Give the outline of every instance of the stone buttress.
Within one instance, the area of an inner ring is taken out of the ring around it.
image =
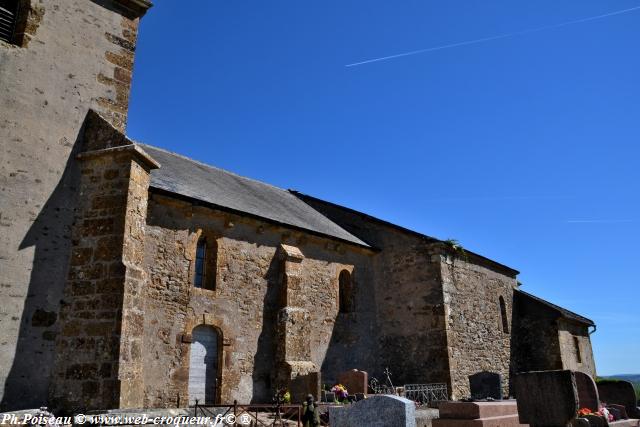
[[[308,309],[304,308],[305,290],[302,281],[302,264],[304,256],[297,247],[281,244],[280,248],[281,266],[281,282],[280,309],[278,313],[276,329],[275,384],[277,388],[285,388],[290,390],[292,402],[303,402],[307,394],[312,394],[318,400],[320,392],[320,369],[312,362],[311,353],[311,316]]]
[[[78,156],[81,172],[79,201],[72,233],[71,261],[61,311],[61,330],[57,340],[54,373],[50,394],[54,408],[76,410],[141,407],[144,387],[142,372],[143,292],[145,273],[142,267],[143,250],[150,170],[159,167],[158,163],[95,113],[90,113],[86,121],[84,149]]]

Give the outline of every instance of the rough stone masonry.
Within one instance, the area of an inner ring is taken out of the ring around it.
[[[469,396],[468,376],[483,371],[500,373],[508,397],[510,375],[523,370],[572,368],[595,374],[588,331],[594,322],[519,290],[516,270],[467,250],[341,206],[246,178],[125,137],[138,22],[150,5],[144,0],[16,0],[15,35],[0,44],[0,148],[1,152],[0,255],[0,388],[2,410],[48,406],[61,410],[186,406],[196,398],[219,402],[270,402],[277,388],[289,388],[297,399],[309,392],[317,396],[321,383],[332,385],[341,373],[356,368],[380,379],[388,366],[396,384],[446,383],[452,399]]]

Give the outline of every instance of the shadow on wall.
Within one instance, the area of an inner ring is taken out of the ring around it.
[[[516,299],[514,294],[512,305],[511,334],[510,333],[511,345],[509,375],[509,397],[515,397],[515,391],[514,380],[517,373],[522,371],[518,363],[518,355],[524,351],[524,348],[520,348],[518,339],[528,339],[522,336],[523,333],[518,315],[518,309]]]
[[[254,364],[252,377],[253,383],[253,392],[252,403],[272,403],[275,391],[272,387],[272,374],[275,369],[276,344],[275,340],[276,330],[276,324],[279,307],[279,297],[281,288],[279,283],[281,262],[278,251],[276,251],[265,276],[268,288],[263,301],[263,316],[262,329],[258,339],[257,351],[254,357]]]
[[[353,348],[358,340],[358,332],[353,326],[353,320],[357,313],[339,313],[335,320],[334,326],[328,348],[321,367],[321,382],[331,387],[337,383],[340,373],[353,369],[364,370],[371,373],[371,367],[364,363],[361,357],[366,353]]]
[[[321,367],[322,383],[330,387],[337,384],[339,375],[344,372],[353,369],[363,370],[368,372],[371,378],[376,375],[381,375],[385,363],[380,363],[377,336],[372,328],[376,321],[371,317],[375,313],[362,309],[366,307],[371,308],[375,306],[372,292],[362,292],[363,284],[358,281],[358,277],[356,273],[351,274],[343,270],[339,276],[339,288],[338,303],[339,311],[336,317],[328,347]],[[344,283],[345,275],[349,283]]]
[[[20,322],[16,351],[10,371],[6,380],[3,398],[0,407],[1,411],[16,410],[46,406],[48,399],[48,391],[54,362],[55,342],[58,331],[58,320],[69,264],[71,241],[71,231],[77,197],[77,185],[79,181],[79,170],[75,157],[80,148],[85,125],[83,124],[70,153],[60,180],[21,242],[18,250],[23,250],[32,246],[35,248],[29,285]]]

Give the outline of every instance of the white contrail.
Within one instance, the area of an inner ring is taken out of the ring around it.
[[[596,16],[589,17],[557,24],[531,29],[505,34],[488,37],[467,41],[434,47],[407,52],[368,60],[345,65],[345,67],[351,67],[407,56],[440,50],[456,47],[480,43],[510,37],[528,34],[541,31],[558,28],[570,25],[582,23],[622,14],[640,9],[640,6],[612,12]]]
[[[611,223],[627,223],[634,222],[633,220],[629,219],[587,219],[583,220],[568,220],[565,222],[572,224],[597,224],[602,223],[600,224]]]

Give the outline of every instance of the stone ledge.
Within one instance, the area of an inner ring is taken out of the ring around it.
[[[432,427],[524,427],[529,425],[520,424],[520,423],[517,415],[509,415],[505,416],[500,416],[472,419],[441,419],[433,420]]]
[[[115,3],[129,19],[134,19],[143,17],[146,13],[153,5],[151,1],[145,0],[113,0],[113,3]],[[101,0],[93,0],[100,4],[104,2]]]
[[[518,415],[516,400],[508,400],[506,401],[482,402],[443,402],[439,404],[440,419],[475,419],[489,417]]]
[[[150,169],[155,169],[160,168],[161,165],[144,150],[136,144],[130,144],[122,146],[84,152],[78,154],[77,159],[82,161],[83,160],[109,155],[123,153],[130,153],[131,155],[139,160]]]
[[[305,258],[300,249],[294,246],[282,244],[280,246],[283,259],[290,261],[301,261]]]

